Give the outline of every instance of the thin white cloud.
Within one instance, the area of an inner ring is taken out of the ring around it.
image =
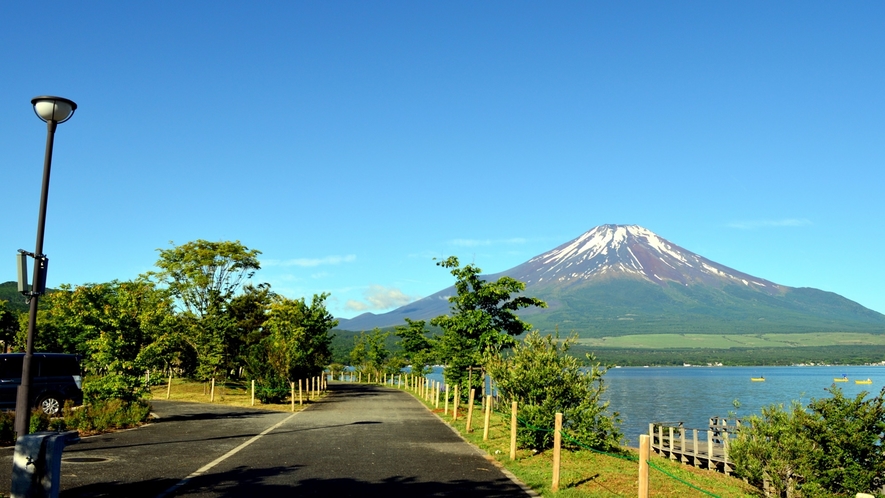
[[[383,310],[402,306],[411,302],[417,298],[405,294],[400,290],[396,288],[390,288],[379,285],[371,285],[368,289],[364,291],[364,301],[348,300],[345,305],[345,308],[352,311]]]
[[[794,227],[807,226],[813,224],[809,219],[797,219],[789,218],[791,219],[771,220],[765,220],[745,221],[729,223],[727,226],[731,228],[744,229],[751,229],[775,227]]]
[[[470,247],[485,246],[505,244],[507,245],[518,244],[524,244],[528,241],[524,238],[510,238],[508,239],[454,239],[449,241],[449,244],[462,247]]]
[[[262,266],[271,266],[288,267],[292,266],[307,267],[315,267],[323,265],[338,265],[344,263],[349,263],[356,260],[356,256],[352,254],[343,256],[337,255],[332,255],[319,258],[298,258],[286,260],[268,260],[262,262]]]

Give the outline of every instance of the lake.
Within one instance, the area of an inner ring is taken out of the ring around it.
[[[824,389],[835,384],[832,379],[846,375],[850,381],[837,384],[849,398],[863,391],[877,394],[885,381],[885,368],[872,366],[710,367],[692,367],[626,367],[610,369],[605,377],[610,408],[621,413],[623,431],[629,445],[636,446],[639,435],[647,433],[649,422],[684,422],[687,428],[707,428],[710,416],[728,417],[730,412],[736,412],[739,419],[760,413],[761,407],[782,403],[787,407],[792,400],[800,400],[804,406],[813,398],[823,398],[831,396]],[[872,379],[873,385],[857,385],[853,380]],[[766,382],[752,382],[751,377],[764,377]],[[735,410],[733,401],[738,400],[741,406]]]
[[[623,367],[609,370],[604,377],[607,388],[606,398],[610,401],[610,410],[620,412],[626,445],[636,446],[639,435],[647,433],[649,422],[684,422],[686,428],[707,428],[710,416],[729,417],[729,412],[736,412],[740,419],[760,412],[761,407],[782,403],[787,407],[792,400],[800,400],[804,406],[813,398],[830,397],[824,389],[833,385],[833,379],[846,375],[850,381],[837,384],[849,398],[862,391],[877,394],[885,382],[885,366],[804,366],[774,367]],[[441,369],[436,368],[429,378],[442,381]],[[872,379],[873,385],[856,385],[853,380]],[[751,377],[764,377],[766,382],[751,382]],[[734,399],[740,401],[740,408],[734,409]]]

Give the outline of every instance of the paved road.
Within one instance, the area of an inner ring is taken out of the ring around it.
[[[435,496],[482,497],[527,496],[524,491],[407,393],[376,386],[345,384],[330,384],[330,397],[297,414],[231,408],[212,405],[155,401],[155,410],[161,418],[155,423],[139,429],[87,438],[65,451],[62,470],[62,497],[250,497],[286,495],[309,496]],[[11,451],[5,450],[2,465],[11,470]],[[4,480],[0,492],[8,492],[9,480]]]

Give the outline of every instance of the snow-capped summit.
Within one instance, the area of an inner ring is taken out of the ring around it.
[[[753,287],[769,294],[782,293],[782,287],[769,281],[746,274],[714,262],[663,239],[648,229],[634,225],[601,225],[554,249],[532,259],[504,273],[526,283],[528,287],[554,285],[571,285],[598,278],[630,275],[663,285],[674,283],[685,285],[695,283],[714,284],[724,281]]]

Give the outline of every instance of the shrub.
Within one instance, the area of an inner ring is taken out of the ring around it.
[[[96,432],[102,432],[113,429],[129,428],[140,424],[147,420],[150,414],[150,404],[144,399],[133,401],[114,400],[102,401],[97,401],[81,407],[72,407],[69,402],[64,408],[64,418],[67,428],[74,429],[87,433]]]
[[[51,421],[49,416],[39,409],[33,409],[29,422],[29,433],[41,432],[49,430]]]
[[[15,418],[14,412],[10,411],[0,411],[0,444],[12,444],[15,440],[14,426]]]
[[[495,380],[498,388],[508,401],[518,401],[519,418],[532,426],[545,429],[553,429],[556,413],[563,413],[563,430],[592,449],[619,451],[622,437],[619,427],[619,413],[608,413],[608,402],[602,402],[601,397],[605,390],[603,379],[605,369],[597,363],[592,355],[586,355],[592,367],[584,369],[579,360],[567,353],[575,341],[573,337],[561,342],[551,336],[541,337],[537,331],[533,331],[507,356],[488,356],[486,363],[487,369]],[[521,447],[539,450],[551,448],[554,432],[534,429],[523,424],[516,434]],[[567,438],[562,441],[565,446],[576,446]]]
[[[99,377],[90,377],[86,379],[83,386],[84,397],[85,403],[91,403],[115,400],[121,400],[127,402],[133,402],[143,398],[150,392],[145,377],[119,373],[109,373]]]
[[[752,416],[732,443],[730,454],[735,463],[735,473],[759,487],[766,476],[777,494],[785,494],[789,487],[793,487],[803,496],[830,496],[835,494],[867,492],[879,486],[885,476],[885,449],[882,442],[885,437],[885,389],[876,397],[865,399],[868,393],[862,392],[852,399],[846,398],[838,387],[828,388],[833,397],[812,400],[806,409],[795,401],[787,411],[780,405],[764,408],[759,416]]]

